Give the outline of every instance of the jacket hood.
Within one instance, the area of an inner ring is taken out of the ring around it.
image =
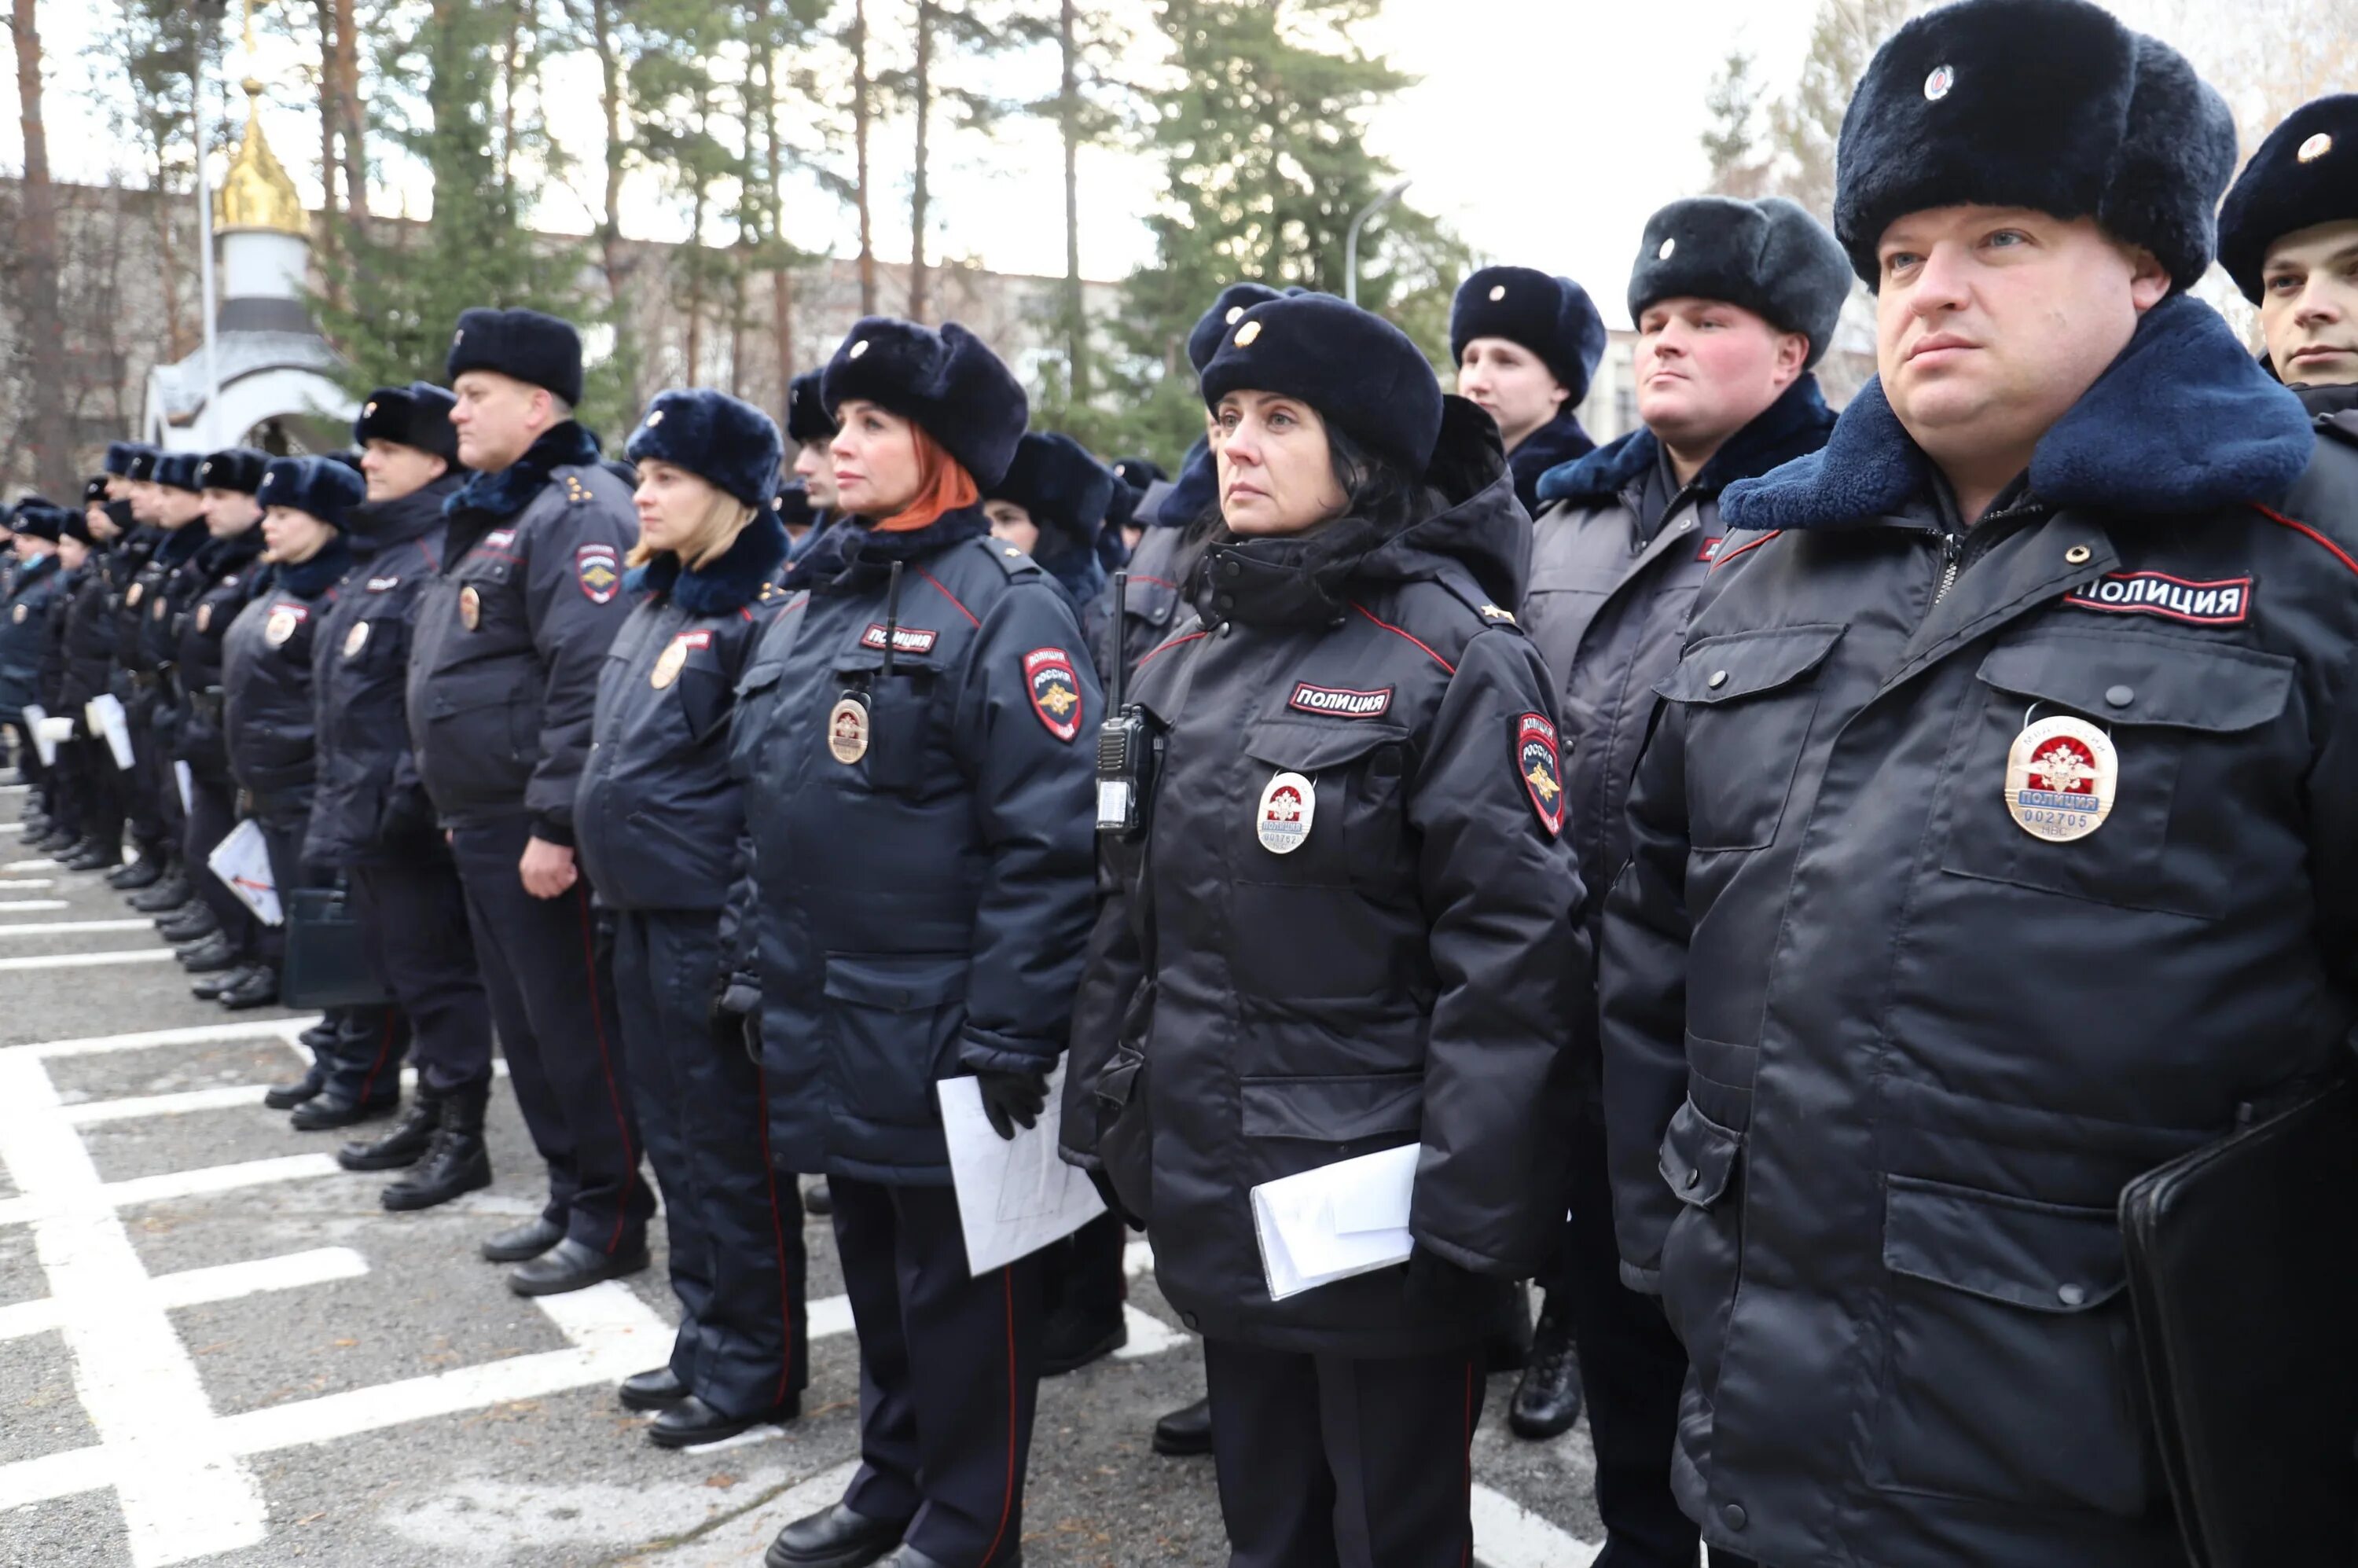
[[[1277,538],[1238,538],[1220,529],[1190,576],[1186,596],[1206,621],[1330,619],[1342,612],[1353,580],[1399,582],[1434,578],[1447,566],[1460,567],[1498,604],[1520,604],[1529,568],[1531,529],[1515,492],[1496,426],[1480,408],[1455,395],[1444,397],[1443,428],[1425,478],[1439,502],[1433,514],[1403,527],[1347,516],[1307,534]]]
[[[2148,310],[2120,356],[2037,444],[2028,471],[2030,492],[2044,503],[2114,514],[2180,514],[2279,496],[2306,470],[2316,441],[2309,414],[2296,397],[2264,373],[2213,308],[2179,292]],[[1932,465],[1894,415],[1877,379],[1870,380],[1841,415],[1824,448],[1761,477],[1733,483],[1722,500],[1722,517],[1734,528],[1762,530],[1861,524],[1896,513],[1931,487]]]
[[[691,570],[684,569],[679,555],[667,550],[627,574],[626,589],[669,595],[678,607],[697,615],[730,614],[756,601],[787,556],[787,539],[782,521],[773,508],[763,506],[753,516],[719,558]]]
[[[448,472],[408,494],[380,502],[366,502],[346,510],[344,529],[355,555],[364,558],[383,549],[423,536],[444,522],[446,502],[467,482],[468,476],[460,471]]]
[[[1687,488],[1714,495],[1736,481],[1757,477],[1823,447],[1836,422],[1813,373],[1804,373],[1771,405],[1725,441],[1699,471]],[[1541,504],[1567,502],[1585,506],[1608,503],[1644,480],[1660,460],[1661,444],[1650,429],[1642,426],[1606,446],[1548,472],[1537,486]]]
[[[1554,418],[1533,432],[1506,458],[1514,477],[1517,497],[1535,518],[1541,507],[1543,478],[1595,449],[1595,443],[1579,422],[1576,404],[1567,401]]]
[[[443,501],[446,514],[456,516],[460,511],[471,511],[493,520],[514,516],[546,487],[557,467],[592,465],[600,460],[598,438],[578,422],[568,420],[545,431],[515,463],[501,470],[472,473]]]

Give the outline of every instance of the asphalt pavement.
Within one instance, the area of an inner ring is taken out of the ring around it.
[[[492,1189],[426,1214],[387,1215],[375,1201],[384,1178],[343,1173],[330,1158],[342,1133],[299,1134],[261,1103],[264,1087],[300,1071],[303,1015],[275,1009],[233,1015],[193,999],[166,945],[96,875],[68,872],[23,849],[14,820],[24,795],[0,792],[0,1563],[9,1568],[752,1568],[781,1523],[834,1499],[856,1458],[857,1360],[830,1228],[811,1220],[812,1372],[800,1421],[696,1451],[656,1450],[612,1394],[619,1378],[665,1360],[675,1311],[664,1281],[660,1224],[654,1269],[634,1279],[536,1303],[515,1297],[474,1249],[481,1236],[536,1209],[542,1177],[504,1083],[492,1103]],[[1154,1456],[1146,1437],[1155,1416],[1202,1393],[1201,1358],[1156,1290],[1143,1241],[1131,1246],[1130,1346],[1043,1389],[1024,1519],[1030,1568],[1106,1568],[1226,1562],[1210,1461]],[[1476,1560],[1491,1568],[1583,1568],[1598,1537],[1586,1428],[1537,1445],[1505,1432],[1511,1376],[1492,1379],[1475,1453]]]

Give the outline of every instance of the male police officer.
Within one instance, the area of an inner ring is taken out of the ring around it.
[[[2205,272],[2235,145],[2229,110],[2179,55],[2082,0],[1971,0],[1910,21],[1875,57],[1846,114],[1839,146],[1835,230],[1877,297],[1879,375],[1845,409],[1824,449],[1724,495],[1732,544],[1705,589],[1631,794],[1632,859],[1607,902],[1602,987],[1608,1127],[1625,1278],[1659,1293],[1692,1358],[1672,1480],[1709,1541],[1777,1564],[2147,1568],[2184,1563],[2135,1360],[2116,1200],[2132,1177],[2228,1132],[2249,1107],[2346,1057],[2358,1009],[2358,453],[2326,440],[2189,287]],[[2346,1560],[2346,1538],[2299,1561]]]
[[[823,370],[812,370],[791,378],[784,432],[794,453],[790,467],[804,493],[806,516],[798,534],[795,517],[786,517],[790,539],[789,560],[802,555],[836,519],[838,499],[829,448],[838,427],[824,403],[822,393]]]
[[[400,1211],[433,1206],[491,1183],[482,1124],[492,1079],[490,1020],[458,868],[436,827],[400,713],[419,598],[449,555],[444,503],[460,486],[450,394],[423,382],[372,392],[354,426],[368,496],[343,519],[358,563],[343,596],[327,614],[315,694],[320,773],[306,854],[317,862],[348,869],[366,942],[411,1026],[418,1093],[403,1119],[381,1139],[345,1145],[337,1159],[349,1171],[409,1170],[380,1195],[385,1208]]]
[[[145,912],[158,913],[186,901],[186,888],[167,874],[177,863],[155,791],[153,747],[146,728],[157,693],[157,680],[141,655],[142,611],[152,579],[146,581],[153,558],[169,535],[157,521],[161,492],[156,481],[157,468],[166,455],[155,447],[138,443],[130,447],[121,491],[132,523],[118,550],[110,604],[114,643],[107,690],[124,706],[134,762],[118,778],[137,859],[107,873],[107,884],[124,892],[155,894]]]
[[[1756,203],[1708,197],[1671,202],[1648,221],[1629,281],[1627,304],[1639,332],[1635,362],[1639,429],[1543,477],[1523,620],[1557,678],[1565,739],[1566,822],[1583,864],[1616,870],[1627,857],[1627,784],[1653,710],[1652,685],[1673,666],[1696,591],[1725,542],[1716,499],[1725,486],[1819,448],[1833,423],[1809,369],[1824,353],[1852,279],[1834,237],[1798,205],[1776,198]],[[1552,1437],[1574,1424],[1586,1382],[1609,1563],[1692,1564],[1696,1534],[1670,1495],[1670,1462],[1685,1357],[1657,1310],[1618,1281],[1600,1103],[1574,1138],[1574,1194],[1530,1362],[1509,1414],[1511,1429],[1523,1437]],[[1601,899],[1587,908],[1593,941]]]
[[[186,820],[171,762],[181,708],[176,682],[178,616],[203,584],[195,560],[211,537],[202,522],[202,488],[198,477],[202,453],[168,451],[156,458],[145,485],[148,519],[163,535],[126,593],[117,661],[129,674],[132,695],[125,703],[135,756],[136,784],[160,835],[155,850],[167,873],[160,881],[130,898],[133,908],[155,914],[191,903],[196,893],[180,852]]]
[[[589,888],[574,866],[570,816],[605,654],[624,615],[622,561],[636,535],[628,489],[599,461],[596,438],[571,418],[583,384],[579,336],[569,324],[531,310],[473,309],[462,314],[448,355],[459,460],[474,476],[448,500],[445,568],[419,594],[407,674],[407,713],[418,774],[450,838],[497,1032],[535,1146],[550,1168],[550,1195],[541,1216],[485,1242],[487,1259],[523,1263],[509,1281],[520,1294],[558,1293],[644,1269],[652,1195],[638,1173],[638,1136],[622,1087],[610,976],[598,953]]]
[[[76,724],[78,734],[65,744],[75,755],[70,771],[83,782],[86,795],[80,843],[59,854],[68,870],[120,869],[125,812],[124,782],[101,738],[91,732],[86,704],[111,690],[115,637],[114,607],[128,557],[124,538],[128,527],[127,477],[135,451],[131,443],[114,443],[106,453],[103,493],[85,503],[85,524],[103,549],[84,568],[67,611],[61,706]]]
[[[1585,290],[1573,280],[1519,266],[1495,266],[1478,270],[1463,282],[1454,299],[1450,327],[1451,351],[1458,366],[1457,393],[1488,413],[1500,430],[1520,502],[1535,516],[1539,510],[1537,487],[1541,475],[1590,451],[1595,446],[1577,416],[1607,341],[1603,322]]]
[[[2220,260],[2246,297],[2259,308],[2268,359],[2279,378],[2295,390],[2314,416],[2328,416],[2358,409],[2358,94],[2339,94],[2304,104],[2267,136],[2230,190],[2220,214]]]

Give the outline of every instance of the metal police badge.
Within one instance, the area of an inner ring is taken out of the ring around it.
[[[357,657],[365,646],[370,633],[370,622],[362,621],[354,623],[349,630],[341,649],[342,657],[348,660]]]
[[[308,609],[302,606],[282,603],[273,608],[265,625],[264,633],[266,643],[273,647],[284,645],[308,617]]]
[[[709,646],[712,633],[708,630],[678,633],[658,657],[651,672],[650,684],[654,690],[666,689],[675,683],[685,665],[691,651]]]
[[[1069,654],[1062,648],[1044,647],[1024,654],[1023,665],[1029,697],[1044,726],[1059,741],[1069,743],[1078,735],[1083,700]]]
[[[2081,719],[2061,716],[2031,722],[2014,741],[2007,760],[2004,794],[2007,809],[2018,826],[2034,837],[2056,844],[2075,841],[2094,833],[2107,818],[2115,802],[2119,774],[2118,755],[2109,737],[2098,726]]]
[[[481,618],[481,596],[479,590],[471,584],[461,589],[459,598],[459,616],[466,630],[472,632],[478,629]]]
[[[1315,810],[1314,784],[1312,780],[1298,773],[1282,771],[1274,775],[1260,795],[1256,820],[1256,834],[1262,847],[1275,854],[1289,854],[1305,843],[1314,825]]]
[[[1561,834],[1563,819],[1560,741],[1556,728],[1541,713],[1525,713],[1517,719],[1515,736],[1516,766],[1541,823],[1552,837]]]
[[[829,714],[827,742],[830,754],[839,762],[849,765],[858,763],[864,756],[869,745],[870,719],[867,705],[856,696],[847,694],[835,704]]]

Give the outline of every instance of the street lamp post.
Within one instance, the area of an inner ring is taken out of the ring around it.
[[[1355,306],[1357,302],[1359,272],[1357,256],[1359,235],[1364,225],[1377,213],[1398,200],[1412,182],[1404,177],[1395,181],[1358,211],[1352,219],[1347,232],[1346,300]]]

